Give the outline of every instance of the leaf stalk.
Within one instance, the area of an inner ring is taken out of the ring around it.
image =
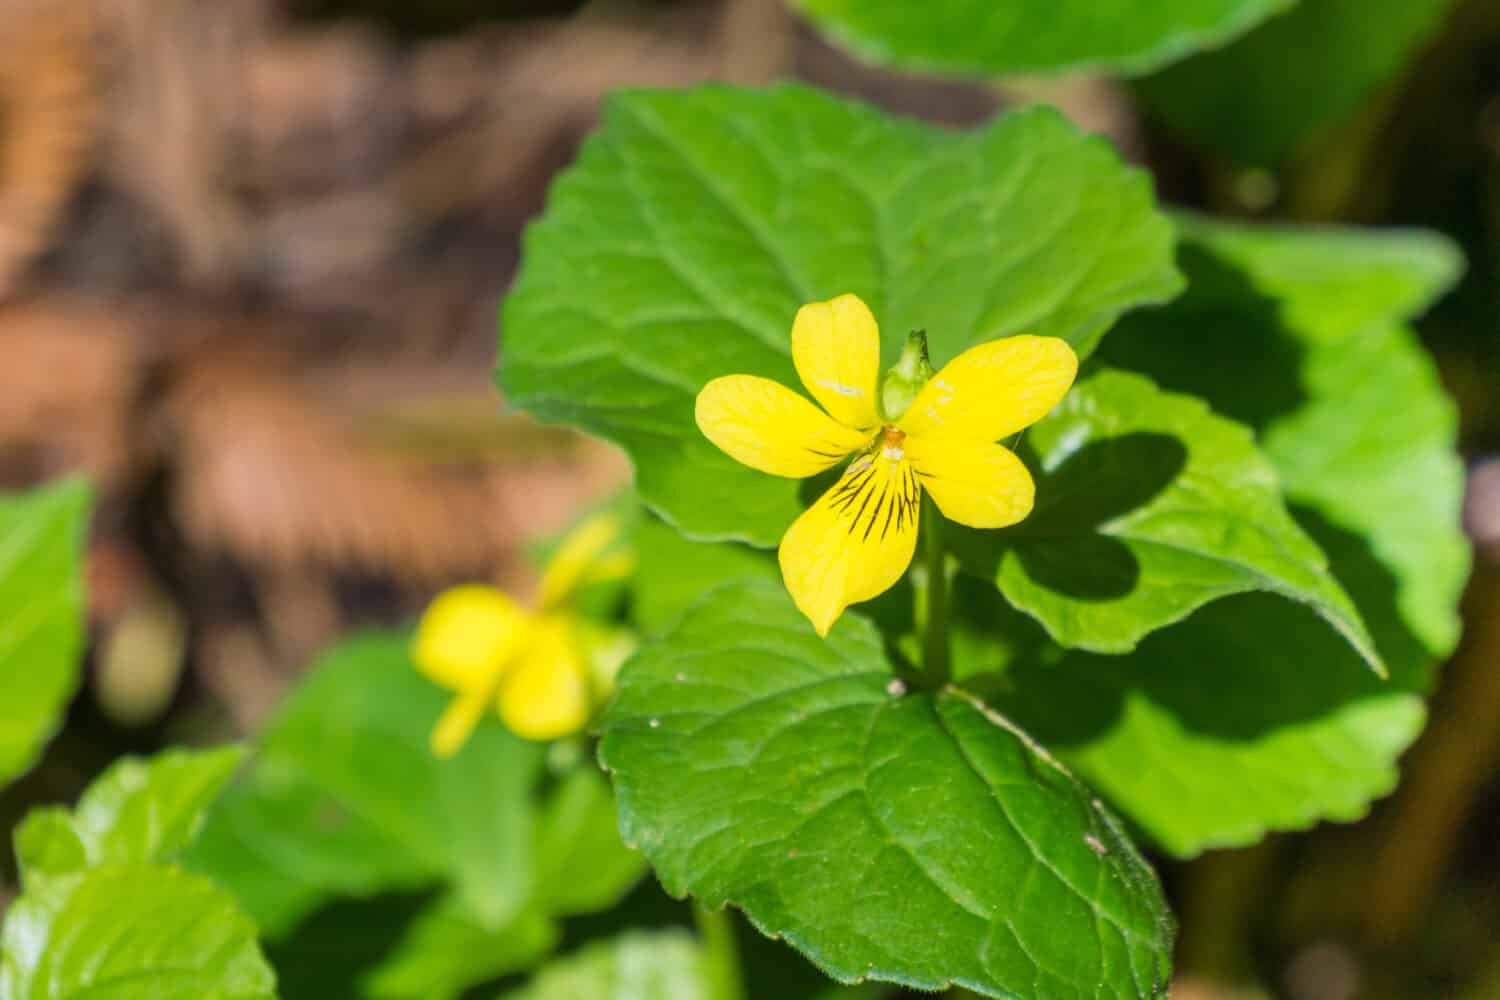
[[[920,539],[923,549],[923,579],[918,580],[916,616],[922,639],[922,668],[924,680],[933,687],[939,687],[948,682],[950,675],[950,648],[948,630],[949,607],[946,557],[941,530],[942,518],[931,498],[924,495]]]
[[[732,914],[727,905],[713,911],[696,899],[693,903],[694,920],[705,947],[711,1000],[746,1000],[739,948]]]

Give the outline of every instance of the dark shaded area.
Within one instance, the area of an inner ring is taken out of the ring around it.
[[[1035,506],[1031,515],[1012,530],[1020,538],[1035,539],[1082,534],[1148,504],[1174,481],[1187,463],[1187,449],[1177,437],[1153,432],[1134,432],[1095,440],[1068,454],[1058,466],[1053,455],[1037,456],[1026,446],[1021,451],[1039,473]]]
[[[368,900],[339,900],[323,906],[299,924],[294,931],[281,940],[266,943],[267,955],[277,972],[279,992],[283,1000],[320,1000],[361,995],[356,984],[400,942],[410,922],[436,899],[437,893],[390,893]]]
[[[1099,527],[1147,504],[1174,481],[1187,463],[1187,450],[1178,438],[1159,433],[1133,432],[1091,441],[1064,458],[1054,469],[1046,468],[1054,456],[1038,456],[1024,439],[1018,451],[1036,480],[1036,505],[1031,516],[1014,528],[990,533],[946,524],[952,549],[967,567],[988,579],[994,579],[1005,557],[1013,551],[1032,580],[1052,590],[1082,600],[1104,601],[1130,594],[1139,579],[1139,564],[1127,545],[1098,531]]]
[[[491,0],[479,9],[472,0],[424,0],[414,3],[409,0],[292,0],[291,7],[297,15],[312,21],[325,20],[329,21],[355,17],[373,18],[388,30],[407,38],[422,38],[457,33],[489,22],[538,18],[562,18],[576,13],[586,5],[586,0]]]
[[[1391,672],[1391,684],[1427,694],[1435,678],[1436,659],[1405,623],[1399,605],[1399,582],[1374,553],[1365,537],[1337,525],[1317,510],[1295,503],[1289,505],[1292,514],[1328,557],[1331,571],[1356,604]]]
[[[675,900],[666,893],[654,876],[648,873],[616,907],[599,913],[568,918],[564,923],[563,936],[559,946],[559,952],[571,951],[589,942],[613,936],[632,927],[648,927],[691,926],[693,921],[691,909],[686,901]]]
[[[1420,328],[1425,342],[1437,351],[1448,383],[1464,411],[1463,437],[1468,448],[1486,452],[1500,447],[1500,283],[1500,129],[1500,9],[1490,0],[1461,0],[1450,15],[1447,28],[1415,68],[1395,99],[1397,104],[1367,159],[1367,180],[1351,195],[1351,215],[1360,222],[1421,226],[1436,229],[1460,242],[1468,267],[1457,288],[1438,302]]]
[[[1096,355],[1101,362],[1145,374],[1164,389],[1207,398],[1215,411],[1258,430],[1305,403],[1300,374],[1304,349],[1282,322],[1277,303],[1259,293],[1240,270],[1207,249],[1188,242],[1178,247],[1177,262],[1189,283],[1187,290],[1169,305],[1128,315],[1104,338]]]
[[[1328,552],[1334,571],[1374,627],[1377,644],[1393,670],[1390,682],[1378,680],[1340,634],[1306,607],[1277,595],[1258,593],[1232,596],[1207,605],[1182,623],[1149,635],[1133,653],[1119,657],[1073,652],[1058,656],[1036,624],[1006,603],[993,588],[966,586],[955,604],[965,628],[1007,648],[1008,657],[992,667],[999,675],[965,680],[1047,745],[1063,750],[1088,743],[1116,723],[1126,693],[1135,692],[1168,710],[1187,729],[1227,740],[1257,740],[1283,727],[1319,718],[1350,702],[1399,689],[1421,691],[1427,682],[1433,658],[1401,623],[1396,611],[1397,582],[1361,537],[1338,528],[1305,509],[1298,514]],[[1277,656],[1265,656],[1266,636],[1276,636]]]

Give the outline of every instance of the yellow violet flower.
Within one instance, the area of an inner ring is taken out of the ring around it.
[[[1061,400],[1075,379],[1078,361],[1070,346],[1060,339],[1025,335],[988,342],[964,351],[932,376],[925,357],[925,337],[915,333],[901,362],[878,386],[880,340],[876,318],[858,297],[848,294],[800,308],[791,331],[793,363],[804,386],[822,409],[775,381],[750,375],[730,375],[711,380],[696,397],[696,421],[708,440],[739,462],[772,475],[804,479],[828,469],[851,454],[857,455],[834,485],[789,527],[779,546],[779,561],[788,592],[822,636],[849,605],[873,598],[898,582],[913,558],[924,489],[948,519],[977,528],[1002,528],[1026,518],[1034,503],[1034,483],[1024,464],[998,441],[1036,422]]]
[[[602,630],[581,620],[569,605],[581,585],[626,576],[634,564],[628,552],[605,553],[618,539],[621,528],[617,518],[604,513],[587,519],[564,539],[541,577],[536,608],[527,609],[493,586],[473,584],[454,587],[437,596],[423,615],[412,644],[412,658],[419,672],[456,695],[434,728],[430,742],[435,755],[448,758],[459,751],[489,707],[495,705],[506,726],[521,737],[537,740],[555,739],[583,729],[610,678],[595,678],[596,646],[618,664],[618,648],[600,640]]]

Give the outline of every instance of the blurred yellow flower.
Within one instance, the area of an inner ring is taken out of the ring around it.
[[[541,577],[536,608],[527,609],[493,586],[474,584],[456,586],[439,595],[424,612],[411,648],[417,670],[456,695],[432,731],[430,748],[441,758],[457,753],[492,704],[508,728],[527,739],[550,740],[582,730],[613,677],[606,676],[621,660],[618,642],[607,631],[581,619],[571,605],[578,589],[586,584],[624,577],[634,567],[630,552],[607,552],[619,538],[621,527],[617,517],[604,513],[588,518],[564,539]]]
[[[789,527],[778,548],[781,571],[792,598],[822,636],[849,605],[878,596],[901,578],[914,554],[923,489],[948,519],[977,528],[1000,528],[1023,520],[1032,510],[1035,484],[1021,460],[997,441],[1036,422],[1061,400],[1077,375],[1077,357],[1066,342],[1051,337],[1016,336],[981,344],[961,353],[933,376],[927,364],[924,335],[914,334],[901,363],[878,386],[880,339],[876,320],[861,299],[849,294],[800,308],[792,327],[792,360],[805,388],[823,409],[775,381],[750,375],[731,375],[711,380],[697,396],[696,421],[707,438],[737,461],[772,475],[800,478],[814,475],[857,453],[837,483]]]

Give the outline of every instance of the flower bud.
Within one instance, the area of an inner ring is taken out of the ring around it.
[[[920,391],[935,373],[929,360],[926,334],[924,330],[915,330],[908,334],[900,359],[883,377],[879,398],[883,418],[889,422],[897,421],[907,410]]]

